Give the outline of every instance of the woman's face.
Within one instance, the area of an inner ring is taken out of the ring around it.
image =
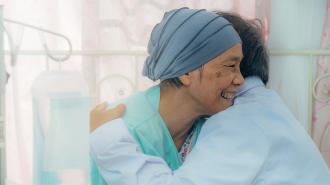
[[[241,44],[237,44],[220,55],[210,61],[204,65],[203,69],[198,69],[193,71],[189,73],[191,81],[189,85],[187,86],[189,94],[195,102],[197,111],[201,112],[202,115],[211,115],[223,110],[224,110],[233,104],[233,100],[236,93],[237,87],[243,84],[244,80],[242,75],[240,71],[240,63],[243,57],[242,51]]]

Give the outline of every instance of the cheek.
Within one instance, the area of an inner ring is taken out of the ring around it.
[[[227,87],[233,82],[235,75],[235,73],[228,71],[223,71],[225,72],[220,72],[220,74],[216,74],[215,77],[216,75],[216,80],[218,84],[218,87],[226,88]]]

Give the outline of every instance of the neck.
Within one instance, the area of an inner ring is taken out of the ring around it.
[[[173,140],[176,145],[177,149],[181,148],[194,122],[201,114],[197,112],[194,108],[193,102],[187,97],[183,90],[179,89],[173,89],[170,87],[162,88],[161,86],[160,99],[159,110],[160,114],[163,119],[169,130]]]

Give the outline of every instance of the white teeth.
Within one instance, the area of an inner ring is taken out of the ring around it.
[[[221,92],[221,97],[225,99],[233,99],[234,98],[234,94],[232,93]]]

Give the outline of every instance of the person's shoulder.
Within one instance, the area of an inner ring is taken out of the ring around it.
[[[142,122],[146,120],[155,113],[156,109],[151,104],[150,100],[148,99],[148,95],[152,92],[153,92],[156,87],[158,86],[154,86],[142,91],[137,92],[130,96],[124,99],[117,101],[113,103],[109,104],[109,107],[113,107],[119,104],[125,104],[126,108],[126,110],[123,116],[123,118],[129,127],[134,127]]]
[[[224,111],[218,113],[212,116],[207,120],[203,126],[204,131],[209,130],[207,131],[212,132],[217,130],[221,131],[225,130],[229,131],[233,133],[245,132],[243,133],[252,132],[250,133],[260,132],[260,133],[264,132],[262,127],[260,127],[258,123],[256,121],[254,116],[252,115],[253,113],[248,111],[252,108],[250,106],[240,105],[239,109],[238,106],[233,106]],[[257,116],[255,113],[253,115]]]
[[[110,102],[109,101],[108,108],[112,108],[118,105],[119,104],[126,104],[127,109],[128,107],[127,103],[131,104],[131,102],[142,101],[143,101],[143,96],[144,98],[145,91],[139,91],[135,92],[131,95],[125,98],[118,100]]]
[[[207,123],[209,125],[214,125],[210,128],[214,129],[219,128],[236,128],[235,132],[257,132],[258,130],[271,140],[276,139],[272,136],[279,136],[283,137],[290,134],[291,129],[295,132],[300,125],[291,112],[284,103],[280,97],[275,91],[263,88],[265,89],[259,91],[255,91],[246,97],[242,97],[240,102],[223,111],[216,114],[209,119]]]
[[[222,140],[222,142],[229,141],[233,144],[236,144],[242,147],[242,143],[249,145],[253,144],[255,148],[263,148],[264,151],[269,151],[272,144],[268,134],[265,132],[264,128],[257,123],[255,119],[251,119],[251,117],[237,114],[237,115],[225,113],[225,114],[218,113],[207,120],[203,126],[199,136],[200,140],[210,141],[210,138],[212,138],[211,140],[216,142]],[[232,112],[230,109],[228,112]]]
[[[278,118],[286,114],[281,113],[282,110],[276,110],[276,107],[281,109],[281,106],[274,106],[272,102],[268,97],[274,97],[277,101],[277,94],[270,90],[266,90],[265,97],[255,96],[257,97],[250,97],[243,102],[243,101],[228,108],[227,109],[212,116],[207,120],[203,127],[204,131],[211,132],[217,130],[221,131],[226,130],[237,134],[258,136],[261,138],[268,137],[269,128],[275,123],[272,119]]]

